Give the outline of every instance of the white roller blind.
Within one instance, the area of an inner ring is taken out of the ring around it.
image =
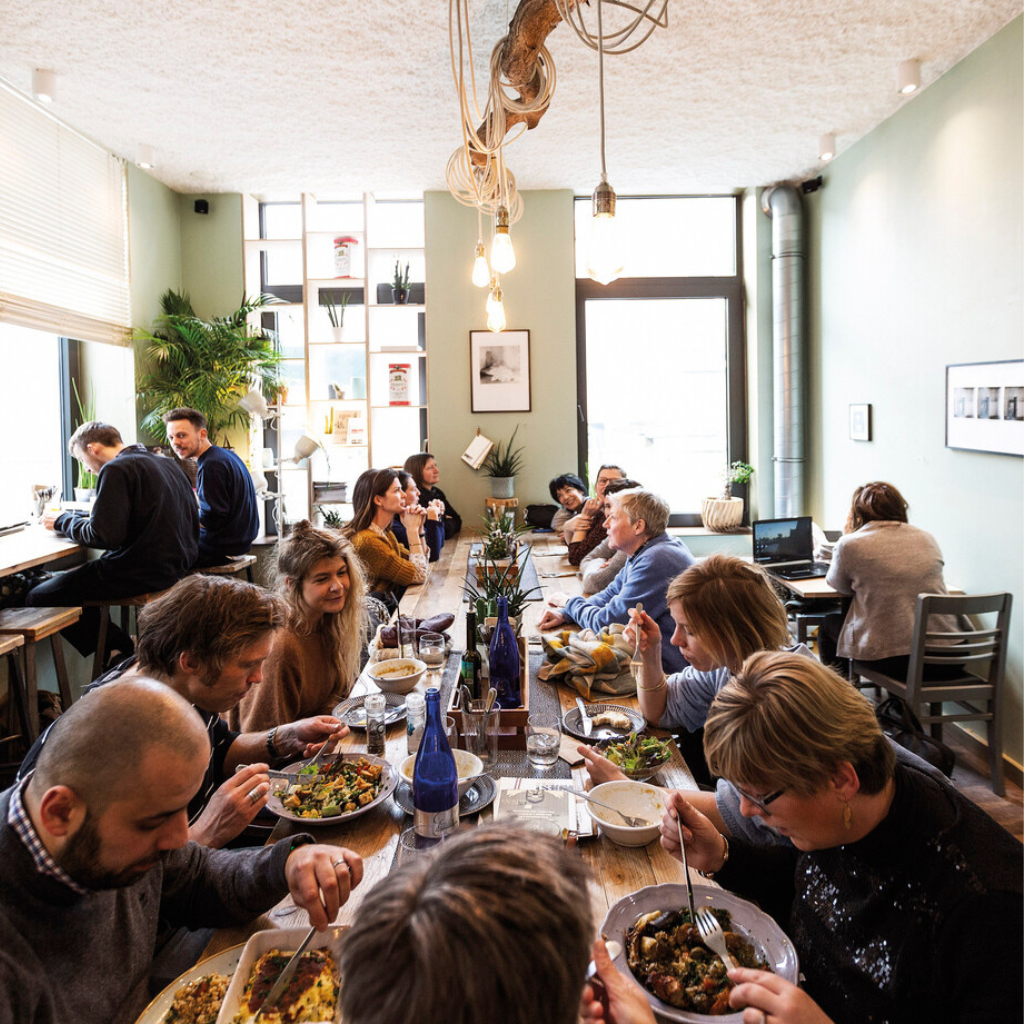
[[[0,81],[0,320],[87,340],[119,344],[130,343],[130,316],[125,169],[122,161],[48,115]]]

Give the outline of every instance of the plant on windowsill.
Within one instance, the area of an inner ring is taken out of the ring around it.
[[[409,288],[410,266],[408,261],[405,266],[404,272],[401,270],[400,261],[396,260],[393,274],[392,291],[392,296],[394,304],[407,304],[409,296]]]
[[[483,465],[485,472],[491,478],[492,498],[512,498],[514,494],[514,478],[521,469],[523,461],[523,447],[512,448],[518,429],[517,425],[511,438],[504,446],[499,442],[492,448]]]
[[[705,498],[702,504],[702,520],[705,527],[711,531],[725,533],[735,531],[742,523],[744,508],[744,502],[742,498],[731,496],[731,484],[749,484],[755,471],[753,465],[740,461],[734,461],[725,473],[724,490],[722,496]]]
[[[80,462],[76,460],[77,483],[74,488],[75,502],[89,502],[96,494],[97,474],[89,470]],[[72,379],[72,387],[77,408],[78,416],[74,427],[76,431],[82,424],[96,420],[95,403],[90,386],[90,398],[87,406],[83,406],[76,380]]]
[[[335,294],[333,290],[323,294],[323,303],[330,321],[335,342],[343,342],[343,326],[346,307],[350,303],[351,293],[347,291],[340,291],[340,300],[335,301]]]

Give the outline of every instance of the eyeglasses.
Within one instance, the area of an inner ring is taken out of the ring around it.
[[[739,794],[755,806],[767,817],[771,817],[771,812],[768,808],[768,806],[786,792],[786,786],[772,793],[758,797],[747,792],[734,783],[734,787]]]

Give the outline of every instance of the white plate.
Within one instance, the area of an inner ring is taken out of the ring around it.
[[[684,1024],[708,1024],[712,1021],[728,1024],[742,1024],[742,1012],[713,1017],[709,1015],[684,1011],[665,1003],[648,990],[632,973],[627,962],[625,935],[641,915],[658,910],[676,910],[687,907],[686,885],[677,883],[668,883],[656,886],[648,886],[624,897],[609,909],[601,928],[602,937],[621,943],[624,949],[614,961],[617,968],[640,983],[657,1017]],[[775,921],[751,903],[723,889],[693,885],[695,909],[710,907],[727,910],[732,916],[734,930],[743,934],[776,974],[796,985],[799,975],[799,963],[795,947]]]
[[[272,929],[259,932],[250,937],[239,957],[234,976],[224,999],[216,1024],[229,1024],[240,1008],[243,994],[254,964],[263,954],[272,949],[279,949],[283,951],[295,951],[304,940],[308,928]],[[315,934],[307,949],[326,949],[332,954],[337,970],[341,949],[341,940],[346,928],[336,926]],[[337,1024],[341,1022],[339,997],[333,1021]]]
[[[342,824],[371,810],[385,801],[395,789],[399,780],[399,774],[386,759],[370,755],[352,752],[339,754],[329,759],[327,763],[333,763],[336,756],[351,761],[365,760],[383,766],[382,785],[378,795],[369,803],[353,811],[339,815],[323,818],[313,818],[301,817],[284,808],[282,801],[287,794],[286,787],[283,793],[278,791],[279,779],[272,778],[270,795],[266,807],[272,813],[287,820],[313,826],[321,824]],[[305,762],[298,762],[282,769],[283,774],[294,775],[298,781],[298,768]]]
[[[239,944],[209,957],[183,973],[157,995],[138,1018],[135,1024],[163,1024],[164,1019],[171,1006],[176,992],[187,983],[211,974],[217,973],[231,977],[235,972],[244,948],[244,944]]]

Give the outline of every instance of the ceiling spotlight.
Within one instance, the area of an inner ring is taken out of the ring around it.
[[[826,133],[820,136],[819,145],[819,155],[821,160],[825,161],[829,161],[834,158],[836,151],[836,139],[834,133]]]
[[[136,162],[137,166],[143,169],[152,169],[155,163],[153,147],[140,143],[137,148],[137,158]]]
[[[898,91],[903,94],[909,94],[917,90],[921,84],[921,62],[913,58],[901,62],[898,67],[897,82]]]
[[[34,69],[32,73],[32,93],[38,101],[49,104],[53,102],[56,96],[56,74],[52,70]]]

